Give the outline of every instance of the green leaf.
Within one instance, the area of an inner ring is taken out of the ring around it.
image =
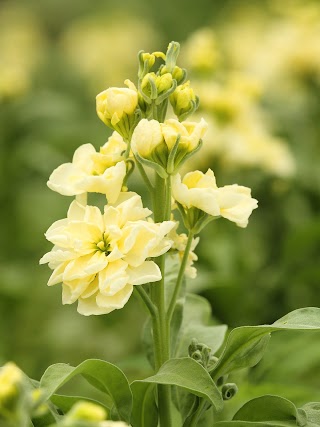
[[[216,353],[223,343],[227,329],[227,325],[208,326],[211,316],[211,307],[208,301],[203,297],[193,294],[187,294],[179,340],[176,349],[176,357],[188,356],[188,347],[190,344],[192,339],[195,338],[201,343],[206,345],[211,348],[212,354]]]
[[[291,427],[296,426],[298,425],[294,422],[288,422],[268,421],[259,422],[239,421],[219,421],[221,422],[214,423],[214,427]]]
[[[135,382],[131,384],[131,388],[133,395],[133,407],[132,412],[131,423],[132,427],[157,427],[158,423],[158,409],[155,402],[155,385],[147,383],[139,382]]]
[[[302,407],[301,409],[304,410],[307,416],[308,421],[315,424],[315,425],[320,426],[320,402],[310,402]]]
[[[295,405],[290,401],[280,396],[266,395],[251,400],[244,405],[234,416],[233,420],[244,421],[255,421],[263,422],[267,421],[293,423],[292,425],[302,426],[306,425],[306,417],[304,413],[298,411]]]
[[[229,336],[223,352],[217,363],[211,371],[211,375],[215,380],[225,374],[235,370],[247,367],[252,367],[260,361],[264,353],[267,346],[270,334],[272,332],[283,330],[297,330],[320,329],[320,308],[301,308],[292,312],[283,317],[271,325],[249,326],[240,327],[232,330]]]
[[[214,406],[217,410],[221,410],[223,406],[223,401],[219,390],[208,373],[201,365],[191,358],[182,358],[178,359],[171,359],[165,363],[155,375],[142,380],[136,381],[139,382],[172,385],[180,387],[194,395],[208,399]]]
[[[123,420],[129,422],[132,408],[132,396],[128,381],[125,375],[119,368],[112,364],[101,360],[93,359],[89,359],[80,364],[76,367],[64,364],[56,364],[49,367],[45,372],[40,381],[40,386],[43,391],[44,400],[50,399],[53,394],[61,387],[76,375],[82,375],[99,389],[111,397],[119,417]]]

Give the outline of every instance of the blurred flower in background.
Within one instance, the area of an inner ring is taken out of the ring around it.
[[[145,20],[130,15],[122,10],[121,12],[112,12],[106,16],[102,16],[97,14],[79,19],[74,22],[66,29],[61,38],[61,49],[66,58],[66,62],[76,69],[79,74],[85,77],[93,91],[99,91],[104,88],[112,86],[118,86],[130,75],[135,75],[136,71],[136,60],[137,52],[143,49],[147,51],[157,44],[159,38],[154,28]]]
[[[43,58],[45,53],[45,37],[39,21],[28,8],[22,5],[5,3],[0,7],[0,102],[8,98],[22,96],[31,88],[32,74]]]

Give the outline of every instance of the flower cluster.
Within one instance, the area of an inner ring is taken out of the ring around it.
[[[77,197],[71,204],[66,218],[55,222],[46,233],[46,238],[54,245],[53,249],[42,257],[39,263],[48,263],[53,272],[48,283],[49,287],[62,282],[62,300],[65,305],[78,301],[78,312],[84,315],[105,314],[125,306],[135,287],[159,281],[163,278],[162,263],[154,260],[169,251],[178,255],[183,273],[192,278],[196,276],[195,262],[198,256],[193,252],[200,238],[194,236],[214,218],[224,217],[242,227],[246,227],[251,213],[257,206],[257,201],[251,197],[251,189],[236,184],[218,188],[212,170],[205,173],[194,171],[181,178],[179,171],[182,165],[201,148],[208,126],[204,118],[197,122],[184,120],[198,108],[199,100],[186,78],[186,71],[176,65],[180,44],[171,42],[166,52],[139,53],[138,86],[128,80],[124,81],[128,88],[108,88],[97,95],[97,115],[114,132],[98,153],[92,144],[84,144],[75,151],[72,162],[61,165],[51,175],[48,182],[49,188],[63,195]],[[153,211],[143,207],[141,196],[127,190],[127,180],[136,164],[150,191],[153,203],[154,219],[150,218]],[[91,192],[102,193],[108,199],[103,212],[96,206],[87,205],[86,194]],[[178,207],[189,235],[177,232],[178,222],[171,211],[174,206]],[[170,102],[177,117],[166,119],[167,109]],[[153,169],[156,177],[152,183],[144,167]],[[144,297],[148,298],[149,288],[143,287]],[[159,60],[164,62],[158,67]],[[175,202],[172,206],[172,196]]]
[[[175,226],[174,222],[168,221],[157,224],[145,219],[152,213],[149,209],[143,208],[140,196],[129,192],[120,194],[116,204],[105,206],[104,213],[94,206],[83,206],[76,201],[72,202],[66,219],[55,222],[47,231],[46,238],[56,246],[39,261],[48,264],[54,270],[48,282],[49,286],[63,282],[63,294],[62,299],[64,304],[71,304],[78,299],[78,312],[84,315],[105,314],[123,307],[131,296],[134,286],[161,280],[161,272],[155,262],[146,259],[160,256],[171,248],[171,240],[164,237]]]

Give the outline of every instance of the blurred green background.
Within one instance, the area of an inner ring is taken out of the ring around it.
[[[192,86],[200,97],[200,109],[195,118],[202,116],[211,124],[203,152],[189,164],[189,168],[214,169],[219,185],[237,183],[251,187],[253,196],[259,200],[259,209],[254,212],[245,231],[226,221],[213,222],[202,237],[198,249],[198,280],[189,283],[190,289],[209,298],[216,320],[232,326],[272,322],[289,311],[302,306],[319,306],[320,294],[320,166],[320,4],[316,1],[274,0],[240,1],[234,0],[162,1],[130,0],[119,2],[80,0],[9,0],[0,2],[0,195],[1,199],[0,222],[0,364],[12,359],[30,376],[38,379],[49,363],[66,362],[74,365],[86,358],[102,358],[121,365],[130,376],[143,375],[149,369],[142,355],[140,336],[145,316],[140,303],[133,297],[123,310],[106,316],[85,318],[77,314],[75,306],[61,306],[61,287],[46,288],[50,270],[37,262],[50,247],[43,235],[52,222],[65,216],[70,199],[51,192],[45,185],[52,170],[62,163],[70,161],[74,150],[80,145],[91,141],[97,148],[103,145],[110,133],[95,114],[95,95],[109,86],[122,86],[126,78],[136,81],[136,54],[141,49],[146,51],[165,50],[169,40],[181,42],[182,50],[178,65],[188,68]],[[241,372],[237,378],[242,385],[242,393],[231,405],[237,406],[248,397],[270,392],[282,394],[298,403],[320,399],[320,334],[310,333],[274,336],[265,361],[249,372]]]

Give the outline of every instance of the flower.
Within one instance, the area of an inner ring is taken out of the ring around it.
[[[120,135],[114,132],[105,145],[101,148],[98,154],[92,144],[85,144],[81,146],[75,151],[72,162],[63,164],[53,171],[47,183],[49,188],[63,195],[71,196],[81,194],[87,192],[94,192],[101,193],[106,195],[110,203],[115,202],[121,190],[126,173],[126,166],[125,162],[119,160],[123,159],[122,152],[126,149],[126,145]]]
[[[145,158],[149,158],[152,154],[156,147],[163,143],[164,141],[161,129],[161,125],[158,121],[152,120],[142,119],[134,130],[131,141],[131,148],[134,153],[138,153],[141,157]]]
[[[135,193],[121,193],[116,204],[105,206],[103,215],[97,207],[80,205],[76,200],[71,203],[68,213],[67,218],[55,222],[46,233],[46,238],[55,245],[51,251],[43,256],[39,263],[48,263],[53,272],[48,282],[49,287],[62,282],[63,286],[62,300],[63,304],[71,304],[78,299],[78,312],[83,315],[106,314],[123,307],[130,297],[134,286],[161,280],[161,273],[156,263],[148,258],[157,257],[168,251],[173,242],[165,236],[174,227],[175,223],[171,221],[156,223],[145,220],[151,213],[149,209],[143,208],[140,196]]]
[[[201,140],[204,136],[207,130],[208,126],[205,120],[202,118],[199,123],[195,122],[190,122],[186,121],[181,123],[174,119],[168,119],[161,125],[162,131],[164,138],[169,150],[171,150],[176,142],[178,136],[180,136],[179,147],[180,149],[184,149],[186,152],[190,152],[197,148]]]
[[[212,216],[221,216],[235,223],[240,227],[246,227],[248,223],[248,219],[254,209],[257,208],[257,200],[251,197],[251,191],[249,188],[235,184],[217,188],[214,172],[210,169],[204,174],[199,171],[190,172],[185,175],[182,181],[179,174],[175,175],[172,180],[172,188],[173,196],[184,208],[189,209],[194,207]]]
[[[138,104],[138,96],[137,92],[133,90],[128,88],[123,88],[111,87],[99,93],[96,97],[96,107],[98,116],[106,125],[110,126],[110,122],[113,127],[118,124],[125,114],[128,115],[132,115],[134,112]]]

